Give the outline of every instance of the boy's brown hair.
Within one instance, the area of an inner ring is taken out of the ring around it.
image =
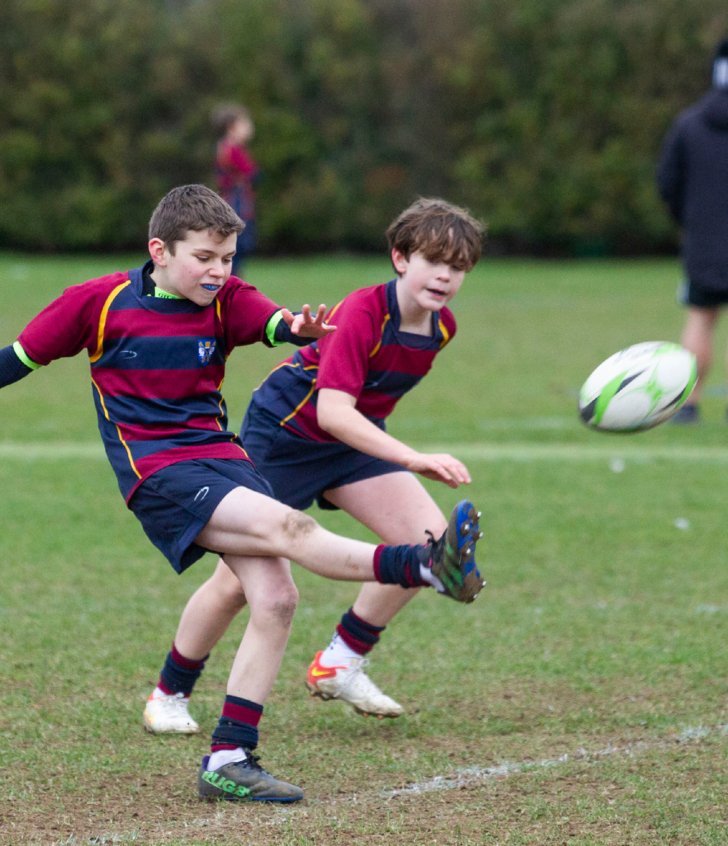
[[[168,192],[159,203],[151,216],[148,233],[149,239],[158,238],[166,243],[173,254],[175,242],[184,240],[189,230],[198,231],[209,230],[224,238],[234,233],[239,234],[244,228],[243,222],[228,203],[205,185],[192,184],[177,187]]]
[[[386,234],[390,249],[396,249],[408,258],[415,252],[420,252],[427,260],[435,263],[442,262],[469,272],[480,259],[485,227],[464,209],[438,198],[420,198],[399,215],[388,227]]]

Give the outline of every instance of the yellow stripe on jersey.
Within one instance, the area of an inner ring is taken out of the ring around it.
[[[126,280],[111,291],[102,309],[99,320],[97,339],[97,347],[95,352],[89,356],[91,364],[98,361],[103,354],[103,342],[106,320],[109,308],[118,293],[130,284],[130,280]]]
[[[303,400],[294,408],[292,412],[280,421],[279,425],[283,426],[297,414],[303,406],[305,406],[313,394],[316,388],[316,380],[314,379],[309,390]]]
[[[443,337],[443,339],[440,345],[440,350],[452,339],[442,319],[438,319],[438,325]]]
[[[142,474],[137,470],[130,450],[120,431],[118,424],[115,424],[115,426],[119,440],[126,452],[129,460],[130,467],[138,478],[142,478]],[[91,381],[93,386],[97,392],[99,398],[99,402],[103,411],[105,418],[110,422],[109,414],[105,404],[104,397],[96,381],[92,377]]]
[[[382,343],[383,336],[387,323],[390,319],[390,315],[386,314],[380,328],[380,338],[378,342],[369,355],[369,358],[373,358],[377,354],[381,347]]]

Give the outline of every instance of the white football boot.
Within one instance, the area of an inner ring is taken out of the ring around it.
[[[156,690],[148,697],[143,716],[144,727],[148,731],[155,734],[169,733],[186,734],[194,734],[199,732],[199,725],[190,715],[188,710],[189,698],[180,693],[166,695]]]
[[[362,657],[351,659],[346,664],[329,667],[323,666],[320,661],[323,652],[319,651],[309,666],[306,679],[306,685],[312,696],[317,696],[325,700],[338,699],[351,705],[357,713],[367,716],[371,715],[380,719],[398,717],[404,713],[404,708],[390,697],[383,693],[363,670],[369,661]]]

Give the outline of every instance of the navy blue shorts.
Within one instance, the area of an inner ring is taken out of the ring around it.
[[[698,308],[716,308],[728,304],[728,290],[705,288],[695,283],[685,279],[680,285],[678,289],[677,299],[681,305],[692,306]]]
[[[280,426],[275,418],[251,405],[246,413],[241,432],[244,448],[273,489],[276,499],[298,510],[306,510],[315,500],[321,509],[336,510],[335,506],[323,497],[325,491],[358,481],[404,470],[401,465],[367,455],[339,442],[327,443],[305,439]]]
[[[226,495],[239,486],[273,497],[273,489],[248,460],[201,459],[178,462],[156,472],[141,484],[130,501],[129,507],[141,523],[149,539],[165,556],[179,574],[209,551],[193,541],[209,521],[215,509]]]

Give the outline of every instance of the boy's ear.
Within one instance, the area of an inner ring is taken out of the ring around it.
[[[155,265],[161,266],[165,266],[166,262],[166,255],[167,251],[165,242],[159,238],[154,237],[148,243],[148,248],[150,256]]]
[[[396,272],[401,275],[405,273],[408,264],[408,260],[402,252],[395,248],[393,248],[391,252],[391,262]]]

